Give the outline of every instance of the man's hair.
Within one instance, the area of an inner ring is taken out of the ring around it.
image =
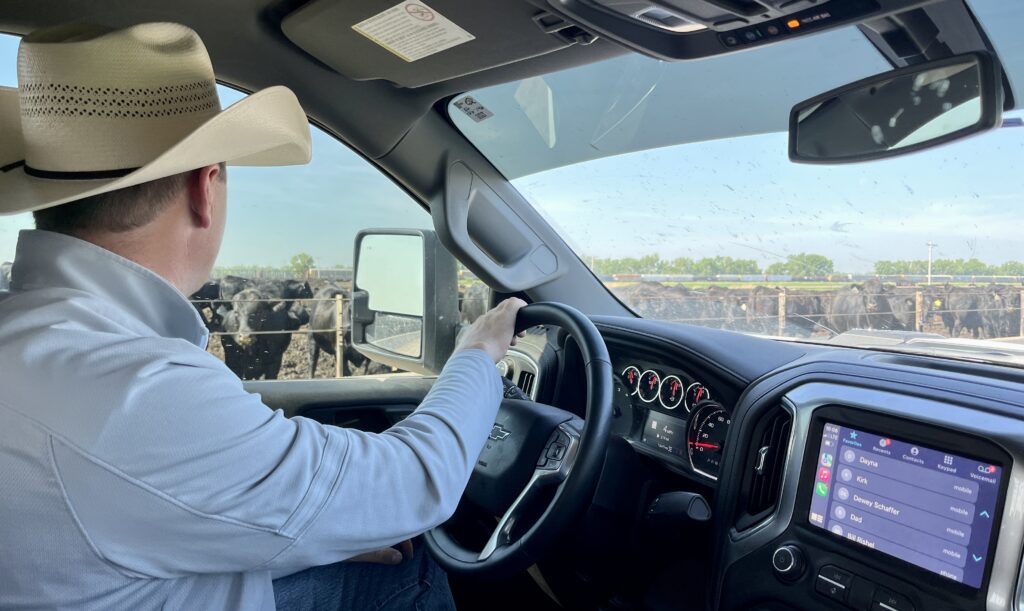
[[[152,221],[170,205],[176,196],[188,187],[188,179],[196,169],[117,190],[107,192],[33,212],[36,229],[74,235],[80,232],[120,233],[143,227]],[[225,164],[221,162],[221,179],[226,179]]]

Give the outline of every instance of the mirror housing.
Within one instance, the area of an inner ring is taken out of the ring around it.
[[[410,229],[369,229],[358,232],[355,242],[354,271],[351,310],[352,346],[371,360],[404,370],[428,375],[439,373],[453,352],[459,323],[457,263],[454,258],[443,246],[433,231]]]
[[[973,52],[918,64],[872,76],[822,94],[796,105],[791,112],[789,127],[789,157],[792,162],[814,164],[841,164],[881,159],[910,153],[939,145],[998,127],[1001,121],[1003,101],[1002,79],[997,61],[988,52]]]

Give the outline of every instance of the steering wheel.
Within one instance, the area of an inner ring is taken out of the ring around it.
[[[613,372],[605,343],[592,322],[578,310],[564,304],[541,302],[521,308],[516,321],[516,332],[541,324],[558,326],[574,338],[580,349],[585,371],[587,394],[585,421],[568,411],[530,401],[503,400],[487,443],[478,459],[462,500],[501,518],[482,550],[470,550],[451,535],[445,524],[424,533],[426,546],[437,562],[448,572],[495,578],[520,572],[535,563],[570,523],[579,518],[592,500],[605,457],[612,417]],[[539,512],[535,500],[551,491],[554,486],[554,495],[531,527],[521,523]]]

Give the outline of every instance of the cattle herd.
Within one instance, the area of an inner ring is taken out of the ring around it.
[[[736,331],[800,337],[828,336],[856,329],[934,332],[950,337],[989,339],[1022,336],[1021,286],[1001,284],[974,286],[933,285],[899,286],[871,280],[816,292],[794,286],[778,287],[729,288],[714,286],[698,289],[676,284],[639,282],[612,287],[613,292],[639,315],[654,319],[692,323]],[[295,357],[294,335],[307,336],[305,359],[295,358],[288,377],[316,377],[322,351],[340,360],[338,369],[343,376],[377,374],[395,371],[368,359],[352,347],[350,320],[350,282],[322,280],[265,280],[229,275],[207,283],[190,298],[211,333],[211,351],[221,350],[226,365],[242,379],[278,379],[286,352]],[[471,324],[492,305],[491,289],[480,282],[460,288],[459,303],[462,324]],[[11,263],[1,263],[0,268],[0,291],[9,288]]]
[[[308,336],[306,343],[308,369],[298,377],[316,378],[321,352],[341,359],[338,368],[343,376],[389,373],[396,371],[390,367],[371,361],[352,346],[349,282],[287,280],[261,280],[229,275],[208,282],[189,298],[213,336],[211,343],[214,347],[218,337],[225,364],[242,379],[279,379],[283,360],[296,334]],[[487,309],[491,292],[485,285],[477,283],[460,292],[459,300],[462,322],[469,324]]]
[[[666,285],[655,282],[641,282],[613,288],[617,296],[641,316],[658,319],[692,323],[745,332],[803,337],[828,336],[856,329],[937,332],[949,337],[969,337],[977,339],[1016,337],[1021,334],[1021,286],[991,284],[986,286],[896,286],[875,280],[819,291],[761,286],[739,289],[712,286],[705,289],[693,289],[680,285]]]

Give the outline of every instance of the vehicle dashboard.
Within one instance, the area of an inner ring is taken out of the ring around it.
[[[681,573],[670,553],[633,582],[649,580],[643,597],[650,608],[779,609],[876,609],[880,611],[1018,608],[1024,523],[1021,462],[1024,452],[1024,376],[1015,369],[928,357],[771,340],[710,329],[607,316],[595,320],[607,343],[615,374],[613,443],[592,511],[608,522],[610,514],[633,515],[632,533],[645,529],[645,508],[665,490],[686,490],[707,496],[714,512],[710,525],[672,524],[696,546],[698,531],[708,535],[698,566]],[[551,333],[558,362],[538,375],[539,397],[567,409],[578,408],[579,378],[574,378],[572,341]],[[662,524],[659,537],[631,542],[636,546],[660,545],[670,540]],[[706,599],[695,603],[694,590],[713,583]],[[635,485],[637,479],[656,485]]]

